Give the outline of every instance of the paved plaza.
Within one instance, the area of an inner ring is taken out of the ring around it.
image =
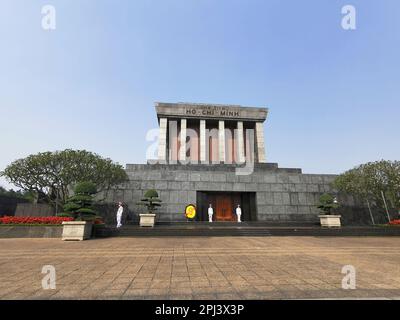
[[[225,299],[283,299],[346,298],[387,298],[394,299],[400,296],[400,238],[396,237],[250,237],[198,237],[142,238],[119,238],[97,239],[81,242],[64,242],[59,239],[0,239],[0,299]],[[356,269],[356,290],[342,290],[342,267],[346,265],[353,265]],[[42,289],[42,280],[45,275],[41,273],[43,265],[54,265],[56,272],[56,288],[47,290]]]

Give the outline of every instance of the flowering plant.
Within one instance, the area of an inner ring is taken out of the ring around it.
[[[400,219],[396,219],[398,220],[393,220],[388,223],[391,225],[400,225]]]
[[[102,218],[97,218],[94,220],[94,224],[96,225],[100,224],[104,224],[104,220],[103,222]]]
[[[61,222],[68,221],[73,221],[74,219],[70,217],[56,217],[52,216],[48,217],[35,217],[29,216],[25,217],[3,216],[5,217],[0,217],[0,224],[19,224],[24,225],[31,224],[52,225],[59,225],[63,223]]]

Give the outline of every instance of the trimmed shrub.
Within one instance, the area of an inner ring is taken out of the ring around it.
[[[156,190],[152,189],[149,190],[145,192],[144,198],[137,204],[146,206],[149,213],[155,213],[153,212],[157,210],[157,207],[160,207],[162,202],[161,199],[158,198],[158,194]]]
[[[152,189],[151,189],[147,191],[146,192],[144,195],[145,198],[158,198],[158,194],[156,190]]]
[[[336,202],[335,204],[335,199],[332,195],[325,193],[324,194],[320,196],[319,200],[320,204],[318,207],[324,214],[330,215],[333,209],[335,209],[339,207],[339,206]]]
[[[67,202],[64,206],[64,213],[69,214],[73,216],[78,220],[85,220],[92,221],[96,219],[96,212],[93,208],[94,199],[94,195],[97,192],[96,187],[92,182],[80,182],[75,186],[74,190],[75,194],[71,197],[68,198]]]
[[[74,189],[74,193],[77,194],[87,194],[92,195],[97,193],[97,189],[94,183],[86,181],[85,182],[81,182],[76,185]]]

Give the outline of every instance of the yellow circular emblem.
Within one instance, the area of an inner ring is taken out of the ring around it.
[[[191,205],[186,206],[185,210],[185,214],[187,218],[192,219],[196,216],[196,207],[194,205],[190,204]]]

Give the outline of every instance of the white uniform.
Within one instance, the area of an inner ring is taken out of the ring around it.
[[[117,228],[121,227],[122,226],[121,222],[123,210],[123,206],[119,206],[117,213]]]
[[[237,207],[236,209],[237,221],[240,222],[241,222],[241,216],[242,212],[240,207]]]
[[[209,222],[212,222],[213,213],[213,209],[214,208],[210,207],[208,209]]]

